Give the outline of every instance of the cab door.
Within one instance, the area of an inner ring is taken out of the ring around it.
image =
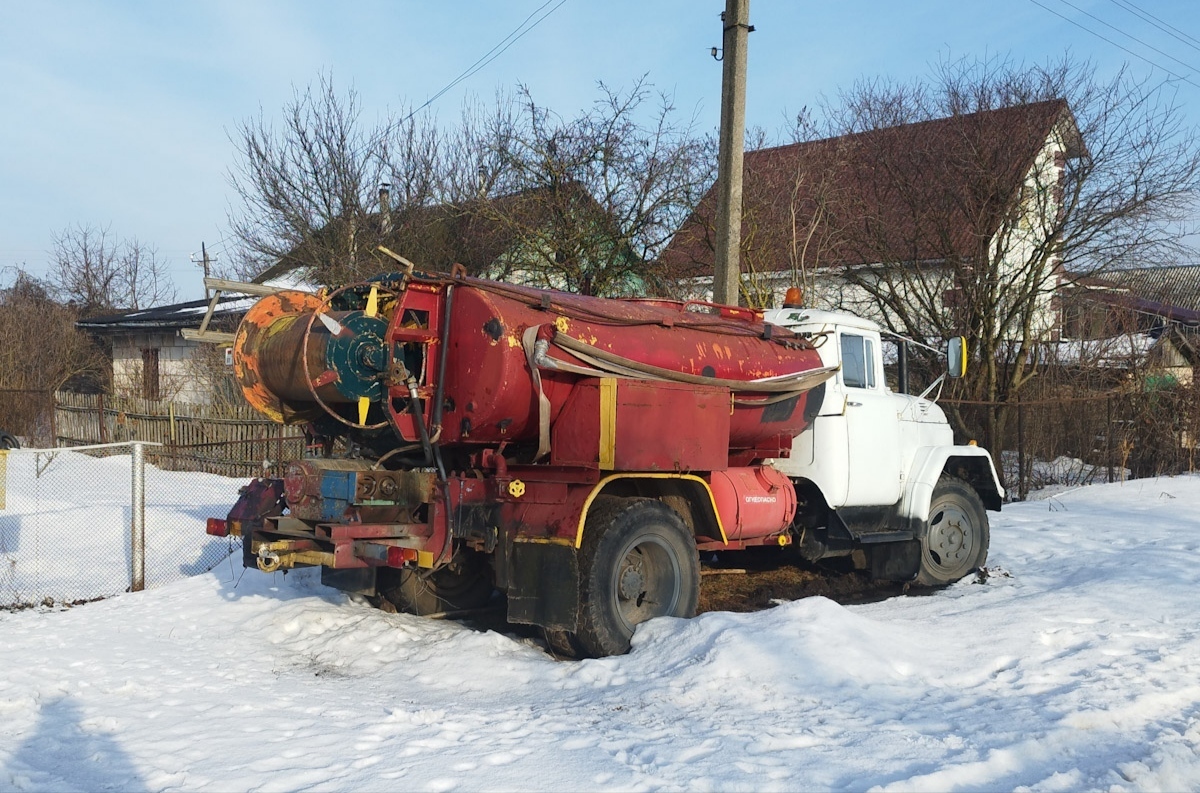
[[[839,330],[838,339],[842,365],[838,377],[845,393],[844,422],[847,464],[844,506],[875,506],[895,504],[901,496],[900,464],[900,437],[897,402],[884,385],[882,357],[877,335]]]

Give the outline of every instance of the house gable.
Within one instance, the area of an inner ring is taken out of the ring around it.
[[[1065,100],[1051,100],[750,152],[745,155],[743,214],[743,274],[776,275],[776,280],[795,280],[797,270],[810,274],[897,261],[928,269],[934,278],[941,262],[979,260],[995,252],[998,231],[1007,222],[1017,229],[1031,211],[1047,212],[1058,199],[1046,177],[1057,179],[1065,159],[1082,153],[1082,145]],[[712,190],[675,236],[662,258],[664,268],[682,277],[710,278],[713,266],[715,194]],[[1026,220],[1028,234],[1047,224]]]

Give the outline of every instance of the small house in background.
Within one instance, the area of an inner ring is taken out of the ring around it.
[[[182,402],[209,403],[225,388],[223,382],[224,351],[218,348],[183,338],[180,330],[198,327],[209,306],[210,300],[195,300],[143,310],[79,320],[77,327],[97,337],[111,353],[111,370],[113,390],[118,394],[154,400],[165,399]],[[243,296],[221,296],[210,324],[214,330],[232,331],[253,301]]]
[[[1170,325],[1189,335],[1200,335],[1200,265],[1127,268],[1111,271],[1102,276],[1078,279],[1065,286],[1063,291],[1064,335],[1070,338],[1094,339],[1134,332],[1155,334]]]
[[[241,404],[241,396],[233,381],[231,362],[228,357],[229,343],[242,317],[258,298],[247,294],[218,294],[209,299],[196,300],[80,320],[75,325],[99,340],[110,353],[112,393],[122,396],[197,404]],[[270,270],[253,279],[259,291],[271,292],[286,289],[315,291],[315,287],[297,279],[294,274],[278,274]],[[202,325],[224,343],[218,344],[196,338],[196,330]]]
[[[1150,388],[1193,383],[1200,360],[1200,265],[1129,268],[1111,271],[1103,276],[1076,279],[1062,289],[1063,335],[1067,344],[1079,347],[1086,359],[1088,350],[1103,354],[1106,366],[1117,366],[1141,373],[1145,386]]]
[[[498,196],[476,197],[457,202],[392,208],[388,185],[380,187],[378,211],[357,210],[349,216],[335,218],[297,243],[260,277],[269,278],[297,272],[318,281],[343,283],[396,269],[397,263],[377,248],[382,245],[412,261],[423,271],[447,273],[458,264],[470,275],[533,286],[589,294],[634,295],[647,293],[641,259],[617,230],[613,220],[583,186],[570,180]]]

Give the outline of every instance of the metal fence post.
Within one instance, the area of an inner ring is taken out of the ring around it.
[[[103,392],[97,395],[97,406],[98,428],[99,440],[102,445],[108,442],[105,412],[105,402]]]
[[[1112,437],[1113,429],[1113,399],[1111,394],[1106,396],[1106,429],[1105,433],[1106,443],[1106,452],[1107,482],[1112,484],[1115,480]]]
[[[131,531],[131,591],[135,592],[145,590],[145,471],[144,446],[140,443],[134,443],[132,458]]]
[[[1018,465],[1018,495],[1020,501],[1025,501],[1028,494],[1028,479],[1027,475],[1024,436],[1024,405],[1019,393],[1017,399]]]

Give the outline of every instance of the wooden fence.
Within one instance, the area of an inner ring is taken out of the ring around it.
[[[279,474],[280,461],[302,457],[305,437],[299,427],[287,427],[269,420],[246,405],[220,406],[161,401],[101,394],[81,394],[60,392],[55,395],[54,425],[58,445],[67,446],[137,440],[163,444],[147,450],[147,458],[162,469],[202,471],[230,476],[258,476],[267,471]]]
[[[1001,402],[976,402],[945,399],[939,404],[957,412],[970,437],[982,438],[995,459],[1005,485],[1014,499],[1024,500],[1029,491],[1053,484],[1076,485],[1196,471],[1200,458],[1200,388],[1193,386],[1177,386],[1169,388],[1080,394],[1064,391],[1054,396]],[[989,414],[995,416],[1002,408],[1008,414],[996,438],[985,438]]]

